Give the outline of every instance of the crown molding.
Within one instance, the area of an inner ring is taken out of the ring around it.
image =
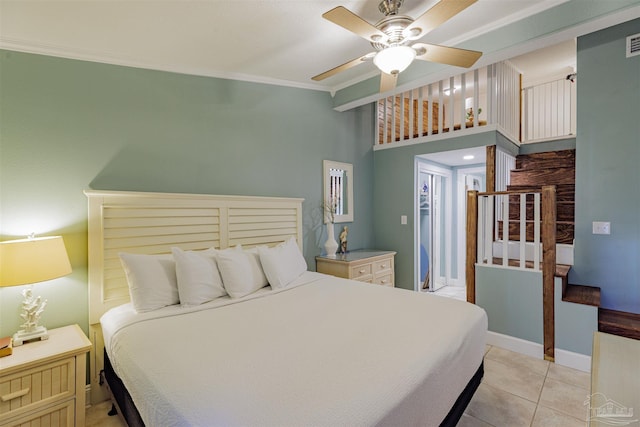
[[[287,80],[270,78],[240,73],[234,73],[214,71],[184,66],[146,61],[142,61],[131,58],[124,58],[120,55],[116,55],[111,53],[77,49],[70,49],[59,46],[5,37],[0,37],[0,49],[25,53],[36,54],[69,59],[113,65],[190,75],[217,78],[272,85],[328,92],[332,89],[313,83],[301,83]]]

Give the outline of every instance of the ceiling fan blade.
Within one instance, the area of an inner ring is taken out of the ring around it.
[[[396,86],[398,75],[397,73],[392,74],[388,74],[381,71],[380,88],[380,93],[386,92],[394,89]]]
[[[376,52],[372,52],[365,55],[347,62],[343,64],[322,73],[311,78],[315,81],[320,81],[332,76],[340,72],[360,64],[374,57]]]
[[[321,15],[326,19],[354,33],[359,36],[364,38],[371,42],[384,42],[387,38],[386,34],[381,31],[349,10],[342,6],[338,6]]]
[[[422,43],[416,43],[411,46],[417,51],[416,59],[456,66],[468,68],[472,66],[482,55],[482,52],[457,48],[430,44]]]
[[[404,30],[407,37],[411,39],[417,39],[422,37],[477,1],[478,0],[441,0],[419,17]]]

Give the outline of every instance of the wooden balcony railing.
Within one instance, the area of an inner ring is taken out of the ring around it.
[[[480,193],[476,191],[468,191],[467,196],[467,229],[466,266],[467,300],[474,304],[476,299],[475,265],[493,265],[509,268],[542,270],[543,302],[543,341],[545,359],[554,360],[554,280],[556,265],[556,186],[543,186],[541,192],[518,192],[508,191]],[[519,201],[519,211],[510,215],[510,201]],[[515,240],[512,224],[516,225],[519,231]],[[502,245],[501,251],[496,251],[496,245]],[[514,243],[518,250],[512,250]],[[515,252],[517,256],[510,256]]]

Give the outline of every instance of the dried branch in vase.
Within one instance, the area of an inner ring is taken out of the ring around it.
[[[337,199],[333,198],[330,198],[325,201],[324,200],[323,206],[325,214],[325,218],[331,223],[335,223],[335,217],[338,205]]]

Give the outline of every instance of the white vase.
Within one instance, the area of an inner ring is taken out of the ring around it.
[[[338,244],[335,239],[334,234],[334,224],[330,222],[327,225],[327,239],[324,245],[326,256],[335,257],[336,252],[338,247]]]

